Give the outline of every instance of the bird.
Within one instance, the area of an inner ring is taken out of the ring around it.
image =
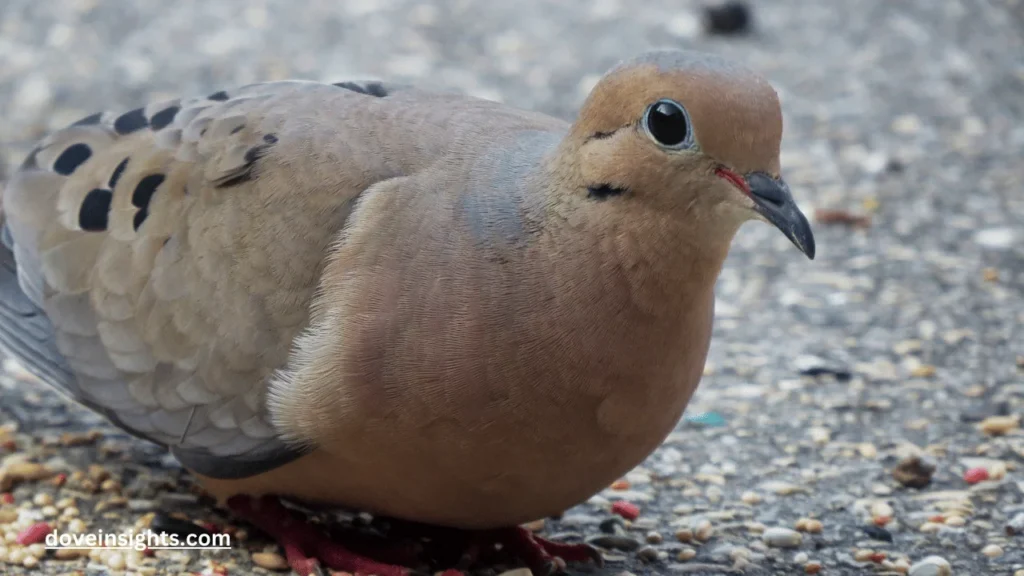
[[[295,572],[305,576],[330,568],[380,576],[412,575],[416,566],[369,555],[319,531],[283,504],[287,501],[336,506],[469,535],[480,551],[500,544],[541,575],[564,568],[566,562],[601,561],[590,546],[545,540],[521,526],[581,503],[645,460],[677,425],[703,373],[712,331],[716,282],[737,231],[749,220],[770,224],[813,261],[815,237],[781,173],[782,113],[778,93],[762,75],[720,55],[688,50],[649,50],[615,64],[595,84],[572,121],[472,96],[383,81],[273,81],[155,103],[129,111],[96,113],[42,138],[4,188],[0,277],[0,348],[73,401],[87,406],[130,434],[165,447],[216,501],[277,540]]]

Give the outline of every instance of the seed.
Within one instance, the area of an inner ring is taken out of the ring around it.
[[[259,552],[252,554],[252,562],[260,567],[268,570],[281,571],[288,570],[290,567],[287,561],[283,557],[276,553],[270,552]]]
[[[714,533],[714,529],[710,521],[705,519],[700,522],[697,527],[694,534],[694,535],[698,541],[705,542],[711,538]]]
[[[54,557],[59,560],[75,560],[83,557],[88,556],[88,550],[65,548],[59,548],[54,551]]]
[[[612,503],[611,512],[620,516],[628,520],[634,520],[638,518],[640,514],[639,508],[635,505],[629,502],[623,501],[619,501]]]
[[[17,543],[26,546],[44,541],[46,535],[51,532],[51,526],[45,522],[39,522],[21,531],[17,536]]]
[[[36,543],[25,548],[28,554],[36,557],[41,559],[46,553],[46,547],[40,543]]]
[[[872,556],[874,555],[874,551],[869,549],[858,549],[854,554],[855,561],[860,562],[868,562],[872,561]]]
[[[1002,436],[1020,427],[1020,419],[1016,416],[990,416],[978,424],[978,429],[987,434],[993,436]]]
[[[802,541],[802,537],[800,533],[790,529],[782,527],[771,527],[762,534],[762,541],[769,546],[775,548],[794,548],[799,546]]]
[[[988,470],[982,467],[970,468],[965,472],[963,477],[965,482],[969,484],[975,484],[989,479],[989,474]]]

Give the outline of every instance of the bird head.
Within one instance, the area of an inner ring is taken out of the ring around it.
[[[600,79],[586,100],[568,138],[576,148],[575,169],[586,186],[586,193],[592,200],[637,203],[665,214],[685,213],[693,221],[710,223],[710,228],[726,231],[729,239],[744,221],[755,219],[774,225],[808,257],[814,259],[815,243],[809,222],[796,205],[787,183],[781,178],[779,157],[782,134],[782,115],[778,96],[770,84],[758,74],[715,55],[682,51],[652,51],[619,65]]]

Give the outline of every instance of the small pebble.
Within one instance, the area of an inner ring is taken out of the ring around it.
[[[286,559],[277,553],[269,552],[258,552],[251,555],[253,563],[262,568],[275,571],[283,571],[291,569]]]
[[[961,527],[965,525],[966,521],[963,517],[956,515],[951,515],[946,517],[944,521],[945,524],[952,527]]]
[[[892,475],[898,482],[904,486],[914,488],[924,488],[929,484],[936,470],[936,463],[932,457],[921,455],[911,455],[899,462],[893,470]]]
[[[809,561],[809,557],[807,553],[801,552],[796,554],[793,558],[793,562],[797,564],[803,564]]]
[[[637,556],[642,560],[646,562],[653,562],[658,560],[658,550],[652,546],[644,546],[637,551]]]
[[[741,496],[741,501],[749,505],[756,505],[762,502],[763,498],[758,493],[751,491],[745,491]]]
[[[981,550],[982,554],[990,558],[996,558],[1002,556],[1004,552],[1000,546],[993,544],[991,544],[986,546]]]
[[[47,506],[53,504],[53,499],[51,495],[47,493],[37,493],[33,498],[33,504],[40,507]]]
[[[806,574],[813,575],[819,574],[822,570],[822,563],[815,561],[809,562],[804,565],[804,571]]]
[[[1024,512],[1018,514],[1008,521],[1005,527],[1005,531],[1007,535],[1012,536],[1024,534]]]
[[[39,566],[39,558],[32,556],[26,556],[22,561],[22,566],[28,569],[33,569]]]
[[[748,32],[751,26],[750,7],[744,2],[736,0],[729,0],[704,7],[704,22],[707,32],[711,34],[728,35],[738,34]]]
[[[893,536],[889,531],[881,527],[868,525],[861,528],[869,537],[875,540],[890,542],[893,542]]]
[[[945,559],[939,556],[929,556],[914,564],[910,568],[908,572],[909,576],[952,576],[952,568],[949,562]]]
[[[686,528],[675,531],[675,536],[677,540],[683,543],[687,543],[692,542],[693,538],[693,530]]]
[[[804,518],[799,518],[795,524],[796,531],[818,534],[823,531],[823,525],[818,519]]]
[[[663,538],[661,534],[656,531],[651,531],[646,534],[646,541],[650,544],[660,544],[663,542]]]
[[[629,552],[635,551],[641,547],[640,542],[633,538],[623,535],[599,535],[587,539],[587,543],[603,548]]]
[[[123,554],[119,552],[112,552],[106,559],[106,565],[113,570],[124,570],[126,566],[125,558]]]
[[[924,523],[919,527],[919,531],[923,533],[927,533],[932,534],[939,532],[941,529],[941,524],[934,522],[929,521]]]
[[[686,562],[695,558],[697,554],[696,550],[692,548],[686,547],[679,552],[676,559],[682,562]]]
[[[802,535],[797,531],[782,527],[770,527],[762,535],[762,541],[767,545],[774,548],[794,548],[799,546],[802,542]]]

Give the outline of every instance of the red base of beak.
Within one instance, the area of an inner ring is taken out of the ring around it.
[[[720,168],[722,167],[716,169],[716,175],[721,178],[731,183],[747,195],[750,196],[751,194],[750,188],[746,180],[740,175],[733,171],[726,168]]]

